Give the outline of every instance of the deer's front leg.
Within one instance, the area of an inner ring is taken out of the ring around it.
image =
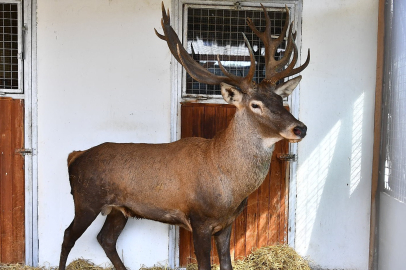
[[[218,254],[220,262],[220,270],[232,270],[231,260],[230,253],[230,240],[232,225],[229,226],[220,231],[215,234],[215,240]]]
[[[193,240],[196,258],[197,258],[198,266],[198,270],[210,270],[211,268],[210,256],[211,248],[211,231],[208,226],[198,225],[193,225],[193,223],[192,222],[193,236]]]

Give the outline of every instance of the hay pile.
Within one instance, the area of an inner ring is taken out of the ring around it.
[[[311,270],[308,261],[297,254],[294,249],[286,245],[276,245],[274,246],[270,246],[259,248],[243,259],[232,262],[234,270]],[[65,270],[113,270],[113,266],[105,267],[98,266],[88,260],[82,259],[77,259],[69,264]],[[0,264],[0,270],[58,270],[57,267],[44,266],[42,267],[31,267],[21,264],[8,265]],[[161,265],[157,265],[153,267],[148,267],[142,266],[139,270],[173,270],[168,267]],[[186,269],[189,270],[198,270],[197,264],[189,264]],[[218,270],[221,268],[217,265],[213,265],[211,270]]]
[[[269,246],[260,248],[256,250],[242,260],[234,262],[233,266],[234,270],[312,270],[309,266],[309,262],[305,259],[296,253],[294,249],[286,245],[276,245],[274,246]]]
[[[296,252],[294,249],[286,245],[277,245],[275,246],[263,247],[256,250],[241,261],[236,261],[233,266],[235,270],[302,270],[310,270],[309,262],[298,254]]]
[[[143,266],[138,270],[174,270],[166,265],[157,264],[152,267],[146,267],[145,265],[141,265]]]
[[[232,263],[234,270],[312,270],[309,266],[309,262],[305,259],[298,255],[294,249],[286,245],[277,245],[273,246],[269,246],[260,248],[256,250],[246,257],[240,260],[237,260]],[[191,264],[187,266],[187,270],[198,270],[197,264]],[[217,265],[213,265],[211,270],[218,270],[221,268]]]
[[[86,260],[81,258],[71,262],[66,268],[66,270],[111,270],[115,269],[112,266],[104,267],[96,265],[89,260]],[[37,267],[33,267],[22,264],[0,264],[0,270],[58,270],[58,267],[45,266]]]
[[[112,270],[114,269],[113,266],[104,267],[95,265],[95,264],[88,260],[82,259],[78,259],[76,260],[71,262],[66,268],[66,270]],[[55,269],[58,270],[58,268]]]
[[[45,268],[39,267],[34,267],[28,266],[21,264],[1,264],[0,262],[0,269],[3,270],[41,270]]]

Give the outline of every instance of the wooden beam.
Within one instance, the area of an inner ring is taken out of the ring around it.
[[[385,23],[385,0],[379,0],[378,17],[377,52],[376,77],[375,104],[374,127],[373,161],[372,170],[371,204],[370,227],[369,263],[369,268],[370,270],[374,269],[375,253],[376,241],[377,241],[375,232],[377,227],[377,209],[376,196],[378,192],[379,163],[380,151],[381,131],[382,109],[382,93],[384,69]]]
[[[25,223],[24,215],[25,211],[24,188],[24,157],[17,153],[17,150],[24,147],[24,100],[0,97],[0,263],[23,263],[25,259]]]

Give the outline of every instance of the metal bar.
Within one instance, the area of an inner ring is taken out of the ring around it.
[[[245,20],[247,16],[252,17],[260,29],[264,28],[263,12],[261,8],[253,3],[244,3],[245,6],[239,5],[240,9],[236,10],[231,6],[220,6],[198,5],[190,4],[184,6],[184,20],[188,20],[184,27],[186,30],[184,34],[184,45],[191,54],[192,52],[192,45],[196,53],[195,58],[213,73],[221,75],[222,73],[218,65],[212,63],[217,63],[217,55],[220,55],[222,61],[229,61],[231,65],[228,67],[228,71],[238,76],[243,76],[248,72],[250,60],[248,50],[244,45],[241,35],[247,28]],[[183,92],[183,97],[188,96],[208,95],[210,98],[220,96],[220,86],[209,86],[196,81],[184,72],[186,80]],[[264,78],[264,74],[261,70],[265,67],[264,59],[260,56],[265,52],[258,37],[251,33],[250,38],[251,43],[256,46],[257,68],[255,80],[260,81]],[[284,14],[284,10],[277,8],[271,8],[267,7],[270,15],[273,20],[272,30],[276,33],[272,36],[276,37],[283,27],[284,16],[279,14]],[[277,58],[283,56],[284,46],[278,52]]]

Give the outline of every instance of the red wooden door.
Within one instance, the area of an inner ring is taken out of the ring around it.
[[[25,258],[24,214],[25,210],[24,205],[25,196],[24,181],[24,157],[17,152],[24,147],[24,101],[10,98],[0,98],[0,263],[20,263],[24,262]]]
[[[277,159],[277,155],[288,153],[288,143],[285,139],[276,144],[271,163],[271,168],[266,178],[260,188],[249,196],[247,207],[237,218],[233,224],[230,247],[232,259],[237,259],[245,256],[249,254],[253,248],[257,248],[278,243],[287,243],[287,234],[288,222],[287,213],[288,213],[286,175],[287,163]],[[184,103],[181,108],[181,138],[195,136],[207,138],[212,138],[219,131],[226,127],[234,115],[236,108],[231,105]],[[196,262],[194,253],[192,237],[191,233],[180,227],[180,239],[179,248],[180,266],[185,266],[192,262]],[[214,239],[212,239],[212,263],[219,264]]]

